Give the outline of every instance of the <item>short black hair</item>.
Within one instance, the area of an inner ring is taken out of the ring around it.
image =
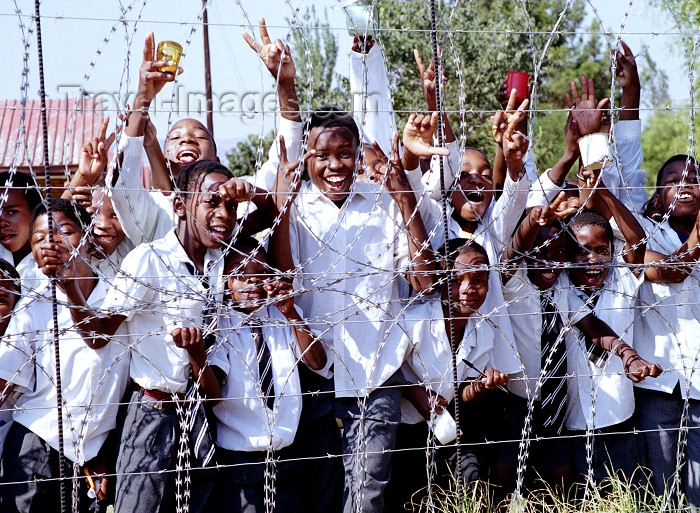
[[[72,221],[81,226],[83,233],[87,232],[90,226],[92,218],[85,208],[72,201],[60,198],[52,197],[42,202],[33,210],[30,222],[29,230],[30,238],[33,232],[35,222],[38,217],[47,213],[48,206],[54,212],[61,212]]]
[[[492,169],[491,163],[490,163],[489,159],[483,151],[475,147],[472,147],[468,146],[464,148],[463,156],[467,151],[473,151],[478,153],[482,155],[486,162],[490,170],[491,169]]]
[[[14,172],[4,171],[0,173],[0,188],[6,188],[22,190],[31,212],[42,202],[42,197],[39,191],[39,188],[33,176],[27,173],[16,171]]]
[[[668,159],[660,168],[657,174],[656,183],[656,188],[657,192],[662,188],[661,184],[663,180],[663,176],[665,172],[667,167],[674,163],[679,162],[687,162],[691,165],[695,167],[697,172],[697,162],[693,157],[686,154],[676,154]]]
[[[173,124],[169,130],[168,135],[170,134],[177,124],[183,121],[190,119],[195,121],[200,124],[202,129],[206,132],[213,147],[215,155],[218,153],[217,148],[216,142],[213,135],[206,125],[198,120],[194,118],[182,118]],[[166,136],[166,142],[168,140]]]
[[[0,280],[11,280],[13,287],[14,292],[19,296],[21,295],[21,279],[17,270],[11,263],[4,259],[0,259]]]
[[[228,179],[233,178],[233,175],[227,167],[218,162],[207,160],[200,160],[189,164],[184,167],[177,180],[177,190],[184,192],[197,192],[200,185],[206,175],[217,173],[224,175]]]
[[[487,252],[483,246],[477,242],[471,239],[459,238],[454,238],[448,240],[438,251],[437,253],[442,260],[443,266],[444,269],[444,263],[445,256],[453,267],[456,260],[460,255],[475,254],[483,257],[488,265],[490,266],[490,260]]]
[[[243,256],[251,255],[255,252],[260,252],[267,258],[267,253],[263,244],[253,237],[248,235],[239,234],[232,245],[226,250],[224,257],[224,274],[227,275],[231,274],[234,270],[234,261]]]
[[[613,244],[614,240],[614,235],[612,227],[608,219],[597,211],[589,209],[582,209],[572,217],[568,223],[567,238],[568,242],[567,249],[569,252],[575,248],[580,247],[575,237],[575,232],[579,229],[586,226],[598,226],[604,229],[610,243]]]
[[[319,127],[326,128],[330,128],[339,127],[348,129],[359,146],[361,142],[359,130],[353,117],[347,112],[336,106],[324,106],[316,110],[312,111],[309,117],[306,121],[306,133],[310,132],[311,129]]]

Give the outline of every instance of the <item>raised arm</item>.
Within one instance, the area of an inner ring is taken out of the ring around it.
[[[506,110],[496,112],[491,119],[492,132],[495,140],[502,148],[507,169],[508,175],[513,182],[517,182],[524,169],[523,160],[528,149],[529,142],[525,134],[516,129],[526,116],[525,112],[529,104],[529,100],[525,99],[517,109],[515,109],[515,90],[513,90],[510,95]]]
[[[431,290],[435,283],[437,267],[427,232],[417,205],[416,197],[405,174],[398,151],[399,135],[395,134],[392,149],[392,160],[387,159],[377,144],[374,149],[380,157],[387,161],[384,182],[385,187],[398,206],[407,230],[409,262],[410,261],[407,277],[409,282],[417,292]]]
[[[279,39],[272,41],[267,31],[265,19],[259,18],[259,28],[261,43],[257,43],[250,34],[244,32],[243,37],[249,46],[258,54],[277,84],[277,91],[280,104],[280,113],[283,118],[293,121],[301,121],[299,110],[299,103],[295,87],[296,68],[292,58],[290,48]]]
[[[613,194],[609,191],[603,182],[600,170],[581,170],[579,182],[579,193],[582,204],[586,205],[589,200],[593,207],[609,219],[614,219],[625,240],[623,259],[629,264],[640,266],[630,269],[638,276],[641,272],[641,266],[644,262],[646,246],[644,230],[633,213]],[[588,184],[594,184],[590,188]]]
[[[550,205],[532,208],[518,226],[514,234],[510,245],[506,247],[501,256],[502,268],[501,275],[504,285],[512,278],[525,255],[534,249],[534,243],[541,228],[552,225],[555,221],[560,220],[575,212],[576,208],[568,205],[565,199],[565,194],[563,190]]]
[[[672,255],[665,255],[653,251],[647,250],[645,256],[645,278],[650,281],[654,282],[669,283],[679,283],[685,280],[693,270],[694,264],[700,260],[700,213],[699,211],[694,228],[690,233],[688,238]]]

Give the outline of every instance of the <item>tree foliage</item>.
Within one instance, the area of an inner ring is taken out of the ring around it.
[[[262,138],[257,134],[249,134],[246,140],[240,141],[230,150],[226,154],[228,163],[228,167],[235,177],[251,175],[255,172],[256,168],[266,159],[267,152],[274,140],[274,132],[271,132]]]

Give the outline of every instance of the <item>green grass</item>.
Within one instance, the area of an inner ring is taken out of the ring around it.
[[[649,487],[636,484],[617,478],[611,478],[602,483],[599,487],[589,490],[584,500],[582,490],[577,494],[572,493],[570,497],[564,497],[547,488],[535,491],[518,498],[512,497],[499,505],[493,504],[488,484],[484,482],[473,483],[462,490],[461,509],[456,490],[439,490],[434,494],[435,506],[434,513],[615,513],[676,513],[690,511],[685,507],[677,507],[667,493],[662,496],[656,496]],[[415,506],[413,511],[428,511],[425,504]]]

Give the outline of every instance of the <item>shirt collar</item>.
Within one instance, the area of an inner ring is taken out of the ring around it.
[[[173,228],[164,237],[169,248],[171,248],[170,257],[172,261],[180,263],[187,267],[188,265],[196,269],[196,265],[192,261],[185,251],[175,233],[175,229]],[[208,249],[204,257],[203,267],[206,273],[213,268],[213,263],[215,263],[222,260],[222,250],[219,248],[215,249]]]

